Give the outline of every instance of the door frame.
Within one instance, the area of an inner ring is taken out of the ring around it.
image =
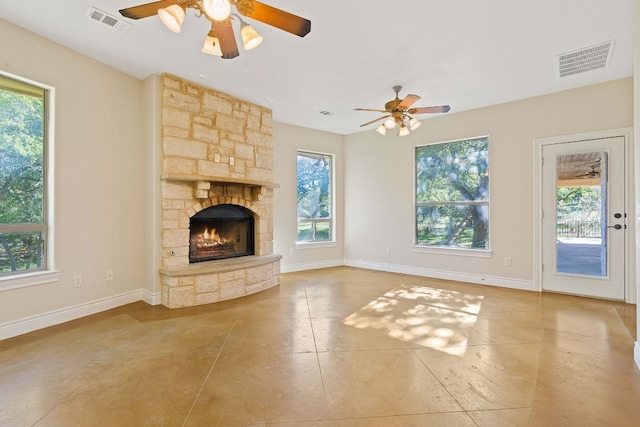
[[[534,256],[534,289],[542,293],[542,243],[543,239],[542,218],[542,163],[543,147],[547,145],[577,142],[615,137],[624,137],[625,173],[625,211],[627,215],[627,226],[625,242],[625,302],[636,304],[636,279],[635,275],[636,269],[635,262],[636,244],[635,219],[636,215],[635,202],[633,136],[633,127],[624,128],[560,136],[534,139]]]

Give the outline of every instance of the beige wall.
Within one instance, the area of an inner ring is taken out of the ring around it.
[[[345,257],[349,263],[365,263],[435,270],[528,281],[533,280],[533,175],[533,139],[633,126],[632,78],[456,114],[454,104],[452,113],[424,121],[420,129],[406,137],[382,136],[372,131],[345,136]],[[490,136],[490,237],[492,258],[480,258],[410,252],[413,239],[413,146],[477,136]],[[512,258],[512,267],[504,267],[504,257]],[[384,252],[390,247],[390,255]]]
[[[6,22],[0,19],[0,69],[54,87],[56,91],[55,124],[55,266],[60,272],[60,282],[0,292],[0,325],[5,322],[80,305],[142,288],[142,249],[144,153],[143,148],[143,82]],[[83,286],[73,288],[73,277],[81,273]],[[114,281],[105,281],[106,269],[114,269]]]
[[[153,75],[144,80],[144,129],[146,130],[144,140],[144,186],[143,201],[144,205],[143,236],[144,245],[143,252],[143,288],[144,292],[143,297],[146,302],[155,305],[160,304],[161,284],[158,272],[161,264],[162,255],[161,220],[161,181],[157,178],[162,174],[161,137],[161,76]]]

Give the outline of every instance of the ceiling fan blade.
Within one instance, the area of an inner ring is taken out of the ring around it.
[[[408,112],[410,114],[417,114],[438,113],[445,113],[449,111],[450,111],[450,106],[446,105],[442,106],[424,107],[422,107],[409,109]]]
[[[404,110],[408,108],[420,99],[420,96],[413,94],[409,94],[398,104],[397,109],[402,110]]]
[[[379,112],[384,113],[388,112],[386,110],[372,109],[359,108],[355,108],[354,111],[366,111]]]
[[[570,166],[574,168],[588,166],[595,165],[593,166],[598,167],[600,163],[601,159],[599,158],[597,158],[592,161],[580,164]]]
[[[213,21],[214,30],[220,42],[220,47],[223,54],[222,59],[231,59],[239,56],[239,52],[232,26],[231,21],[228,19],[224,21]]]
[[[158,9],[164,8],[177,3],[177,0],[162,0],[119,10],[120,14],[126,18],[135,19],[139,19],[149,17],[157,14]]]
[[[391,115],[387,115],[382,117],[381,117],[366,123],[365,123],[359,126],[362,127],[363,127],[371,124],[381,120],[385,119],[389,117],[391,117]]]
[[[292,14],[287,12],[267,5],[254,0],[253,3],[254,8],[249,8],[246,10],[238,11],[243,15],[288,32],[298,36],[303,37],[311,31],[311,21]]]

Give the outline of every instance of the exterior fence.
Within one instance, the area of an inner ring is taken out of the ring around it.
[[[557,224],[557,237],[583,238],[601,238],[602,236],[601,223],[597,220],[590,221],[559,221]]]

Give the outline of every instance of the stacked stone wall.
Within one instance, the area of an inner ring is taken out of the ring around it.
[[[162,78],[162,128],[163,150],[163,174],[211,177],[225,177],[272,183],[273,175],[272,114],[271,110],[173,76],[164,74]]]

